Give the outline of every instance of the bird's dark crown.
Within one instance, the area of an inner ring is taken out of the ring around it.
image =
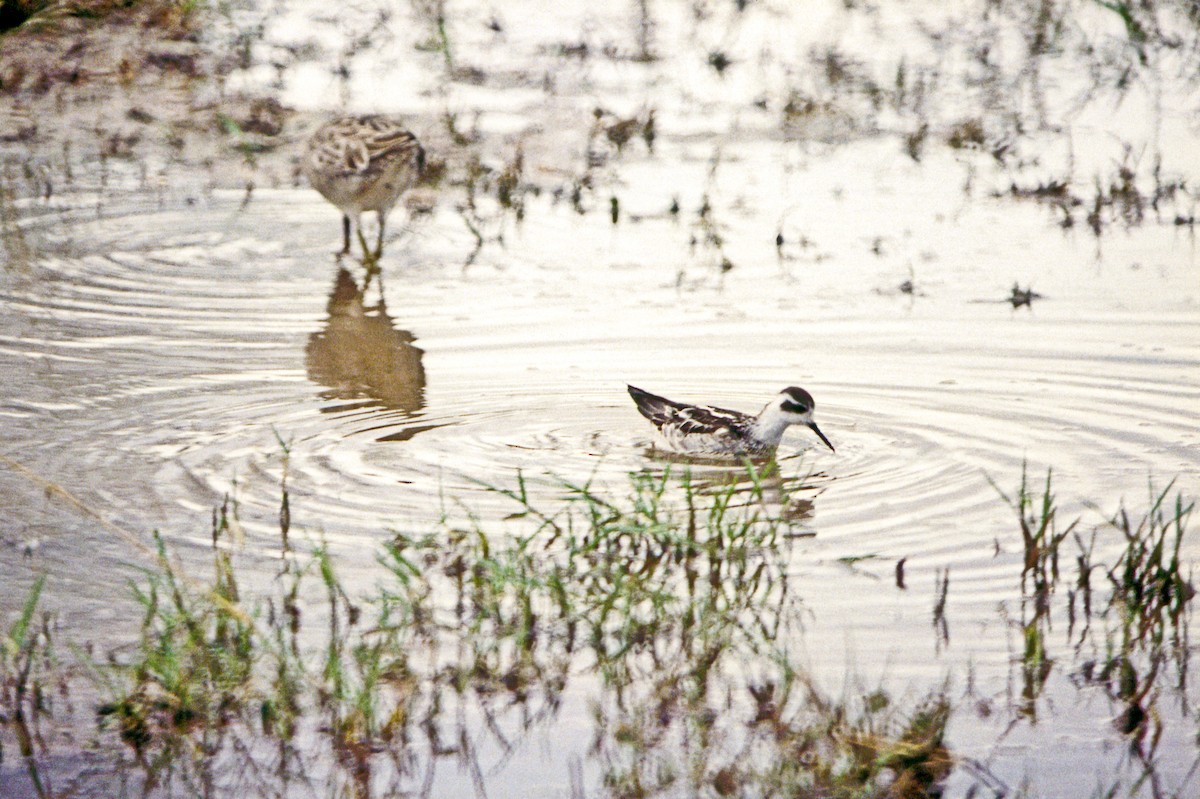
[[[812,399],[812,395],[807,391],[795,385],[790,385],[779,393],[785,394],[790,398],[792,403],[803,406],[805,410],[812,410],[816,404]]]

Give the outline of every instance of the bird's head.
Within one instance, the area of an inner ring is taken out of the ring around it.
[[[828,439],[820,430],[813,418],[815,403],[811,395],[803,388],[792,386],[783,390],[768,408],[789,424],[802,424],[810,428],[831,450],[836,451]]]

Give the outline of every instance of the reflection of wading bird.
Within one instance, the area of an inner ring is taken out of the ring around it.
[[[756,416],[709,406],[683,404],[654,395],[629,385],[628,390],[642,415],[651,421],[674,449],[689,453],[764,456],[772,454],[780,442],[786,428],[794,424],[805,424],[833,451],[833,446],[813,421],[814,400],[808,392],[798,387],[786,388]]]
[[[395,120],[379,115],[342,117],[324,125],[311,136],[303,163],[303,169],[311,185],[343,213],[344,255],[350,252],[351,219],[366,251],[359,218],[364,211],[375,211],[378,218],[378,238],[374,257],[381,255],[386,216],[401,195],[413,185],[424,169],[425,153],[415,136]]]
[[[326,397],[347,400],[368,400],[367,404],[414,414],[424,406],[425,374],[422,363],[423,351],[412,343],[415,339],[409,331],[395,329],[382,299],[373,307],[365,307],[363,294],[347,270],[340,269],[328,305],[329,319],[324,329],[310,336],[305,353],[306,369],[311,380],[327,387]]]

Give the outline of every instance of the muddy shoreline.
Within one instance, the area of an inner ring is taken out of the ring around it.
[[[187,183],[195,183],[198,175],[213,188],[296,185],[296,146],[319,121],[302,119],[271,96],[228,91],[225,84],[229,73],[245,66],[246,55],[219,45],[221,17],[207,10],[182,11],[180,5],[168,2],[140,2],[127,9],[117,8],[89,17],[45,11],[0,38],[0,138],[10,184],[20,179],[26,196],[51,195],[56,187],[105,164],[142,176],[147,187],[171,182],[178,173],[190,173]]]

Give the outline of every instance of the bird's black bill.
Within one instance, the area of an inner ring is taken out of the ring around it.
[[[835,449],[828,439],[821,431],[818,427],[815,422],[808,422],[807,426],[829,447],[831,451],[836,451]]]

